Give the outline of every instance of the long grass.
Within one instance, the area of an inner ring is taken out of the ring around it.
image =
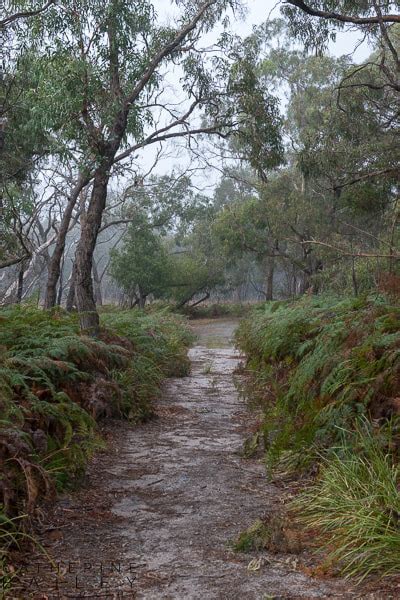
[[[317,482],[298,496],[293,504],[300,522],[320,533],[321,543],[330,549],[327,560],[339,563],[342,573],[362,579],[372,573],[378,573],[383,576],[400,572],[400,496],[398,488],[400,481],[400,468],[389,453],[383,451],[381,446],[365,426],[358,430],[356,437],[358,452],[346,443],[336,449],[332,455],[322,460],[322,466]]]
[[[389,304],[373,302],[361,299],[336,302],[306,298],[294,303],[275,303],[255,312],[241,324],[237,336],[237,342],[246,355],[248,368],[255,378],[258,392],[265,408],[264,435],[270,465],[289,470],[306,469],[312,465],[321,450],[337,445],[340,441],[340,429],[351,429],[361,416],[385,420],[397,411],[396,401],[400,379],[400,308]]]

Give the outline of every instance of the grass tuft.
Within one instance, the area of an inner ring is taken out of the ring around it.
[[[270,540],[270,533],[266,526],[262,521],[258,519],[245,531],[240,534],[233,544],[233,549],[237,552],[245,552],[258,551],[266,548]]]
[[[321,542],[329,548],[328,560],[339,564],[344,574],[362,579],[373,573],[378,573],[384,576],[400,572],[400,496],[398,491],[400,468],[393,460],[389,453],[385,453],[375,437],[374,438],[365,426],[358,430],[354,440],[358,450],[346,443],[337,448],[333,454],[323,459],[320,473],[316,482],[297,497],[293,504],[298,516],[299,521],[314,531],[320,532]]]

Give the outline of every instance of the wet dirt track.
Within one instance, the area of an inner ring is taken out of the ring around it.
[[[54,565],[36,559],[31,561],[24,578],[23,598],[121,598],[191,600],[247,600],[311,598],[355,598],[359,596],[340,580],[323,581],[308,577],[292,566],[292,558],[284,556],[234,553],[230,544],[235,537],[268,511],[272,503],[279,501],[279,491],[265,478],[265,468],[260,460],[241,458],[239,451],[255,419],[236,391],[233,374],[241,359],[230,342],[236,323],[223,321],[197,322],[194,326],[199,335],[199,342],[190,352],[192,371],[190,377],[169,380],[157,408],[158,418],[137,428],[121,422],[111,424],[107,431],[112,450],[98,454],[89,469],[85,484],[79,491],[61,499],[43,521],[42,541],[54,558]],[[255,571],[248,568],[252,559],[259,559]]]

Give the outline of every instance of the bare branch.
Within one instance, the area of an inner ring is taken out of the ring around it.
[[[178,32],[172,41],[164,46],[154,57],[150,62],[146,71],[128,96],[125,100],[125,112],[128,113],[131,105],[135,102],[150,80],[157,68],[164,59],[172,54],[187,37],[197,26],[208,9],[216,3],[216,0],[208,0],[199,10],[193,19],[184,27]]]
[[[328,248],[329,249],[334,250],[345,256],[356,258],[389,258],[395,260],[400,260],[400,254],[384,254],[376,253],[354,252],[350,252],[344,249],[334,245],[324,242],[312,239],[301,241],[295,240],[295,242],[301,245],[316,245]]]
[[[385,175],[398,175],[400,171],[399,167],[392,167],[394,168],[389,168],[377,170],[372,172],[360,175],[351,180],[346,182],[342,184],[338,184],[334,186],[334,189],[341,189],[355,184],[364,181]]]
[[[179,132],[174,132],[154,137],[153,137],[157,132],[152,134],[142,142],[132,146],[114,158],[114,164],[128,157],[131,153],[148,145],[165,141],[169,139],[191,136],[192,135],[198,135],[204,133],[217,135],[221,137],[228,137],[228,134],[223,134],[218,125],[213,126],[187,130]]]

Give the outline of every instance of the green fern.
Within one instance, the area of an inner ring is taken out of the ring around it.
[[[264,312],[257,311],[241,325],[237,334],[238,345],[247,355],[249,369],[254,373],[260,392],[266,387],[275,398],[275,404],[266,402],[266,420],[269,438],[274,437],[268,449],[271,461],[278,466],[280,453],[299,455],[300,462],[308,465],[320,450],[338,441],[338,427],[351,429],[354,420],[369,413],[377,399],[383,396],[387,398],[396,397],[400,364],[400,308],[362,299],[339,301],[307,298],[293,303],[267,304]]]

